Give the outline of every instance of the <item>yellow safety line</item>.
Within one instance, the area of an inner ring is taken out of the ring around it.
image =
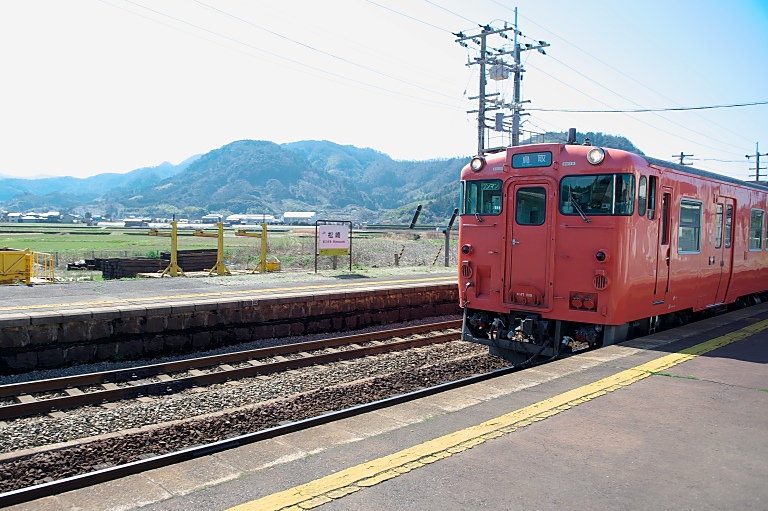
[[[427,282],[452,279],[450,277],[432,277],[416,279],[400,279],[396,280],[317,285],[277,288],[256,289],[197,293],[163,296],[140,297],[87,302],[77,302],[53,304],[39,304],[9,307],[0,307],[0,311],[35,309],[41,309],[82,306],[92,307],[97,306],[110,306],[116,304],[122,304],[147,301],[165,301],[173,299],[180,299],[204,297],[218,297],[284,291],[303,291],[315,289],[323,289],[343,287],[366,286],[379,286],[383,285],[422,282]]]
[[[349,468],[309,483],[230,508],[228,511],[281,510],[292,511],[311,509],[450,456],[544,419],[618,389],[625,387],[654,374],[721,347],[748,337],[768,328],[768,319],[740,330],[665,356],[586,385],[468,428],[426,442],[378,459]]]

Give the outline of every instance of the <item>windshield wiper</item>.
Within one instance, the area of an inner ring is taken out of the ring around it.
[[[586,215],[579,205],[574,199],[572,196],[569,196],[569,201],[574,207],[583,220],[587,223],[591,223],[591,221]]]

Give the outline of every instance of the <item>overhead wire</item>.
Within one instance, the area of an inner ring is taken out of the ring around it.
[[[638,113],[653,112],[676,111],[683,111],[711,109],[732,108],[739,107],[763,105],[768,104],[768,101],[761,101],[757,102],[741,103],[687,107],[671,107],[652,109],[648,108],[621,110],[623,109],[601,110],[567,109],[533,108],[528,109],[530,110],[542,111],[549,112],[578,113]]]
[[[640,81],[617,68],[577,46],[566,39],[522,14],[518,15],[531,23],[548,32],[564,42],[570,46],[614,71],[631,80],[635,83],[664,99],[674,104],[680,104],[652,88]],[[697,115],[700,118],[711,124],[716,125],[719,129],[723,129],[728,132],[745,140],[749,140],[741,134],[731,130],[724,126],[717,124],[703,116]],[[512,9],[496,0],[489,0],[492,2],[511,11]]]
[[[239,17],[216,7],[210,5],[200,0],[192,0],[209,9],[238,21],[305,48],[342,62],[365,70],[425,91],[434,94],[452,99],[455,97],[422,86],[381,71],[376,69],[350,60],[344,57],[322,50],[311,45],[279,33],[275,31]]]
[[[267,61],[296,71],[284,62],[288,62],[300,66],[301,71],[309,69],[322,74],[317,77],[333,81],[329,76],[345,80],[342,83],[366,90],[371,90],[386,95],[424,104],[429,104],[454,109],[456,106],[424,98],[421,98],[345,76],[292,59],[225,35],[178,18],[146,6],[132,0],[123,0],[128,3],[183,24],[223,39],[266,54],[279,59],[277,62],[273,61]],[[179,30],[179,28],[164,23],[160,21],[123,8],[104,0],[99,0],[110,6],[174,29]],[[187,32],[182,30],[182,32],[216,44],[222,44],[193,33]],[[260,58],[249,53],[243,52],[255,58]],[[232,49],[231,47],[224,45],[226,47]]]

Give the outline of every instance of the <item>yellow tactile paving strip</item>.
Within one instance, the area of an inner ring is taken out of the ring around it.
[[[479,424],[406,449],[390,455],[343,470],[323,478],[231,508],[227,511],[285,510],[292,511],[311,509],[429,464],[456,454],[492,439],[515,431],[520,428],[542,420],[608,393],[625,387],[654,374],[734,342],[744,339],[768,328],[768,320],[764,320],[737,331],[705,342],[679,352],[667,355],[584,386],[575,389]]]
[[[36,304],[8,307],[0,307],[0,311],[15,311],[49,309],[57,309],[63,307],[109,307],[122,304],[126,305],[144,302],[197,299],[202,298],[214,298],[271,293],[302,293],[313,290],[330,290],[342,288],[361,287],[375,287],[421,283],[432,283],[440,281],[447,283],[452,283],[451,279],[443,276],[413,279],[401,279],[381,281],[347,283],[311,285],[305,286],[268,288],[183,294],[112,299],[100,301],[89,301],[52,304]]]

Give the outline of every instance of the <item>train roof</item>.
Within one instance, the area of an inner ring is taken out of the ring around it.
[[[750,182],[723,175],[689,166],[679,164],[646,156],[639,156],[651,164],[672,169],[677,171],[721,181],[752,188],[763,191],[768,191],[768,184],[755,182]]]

